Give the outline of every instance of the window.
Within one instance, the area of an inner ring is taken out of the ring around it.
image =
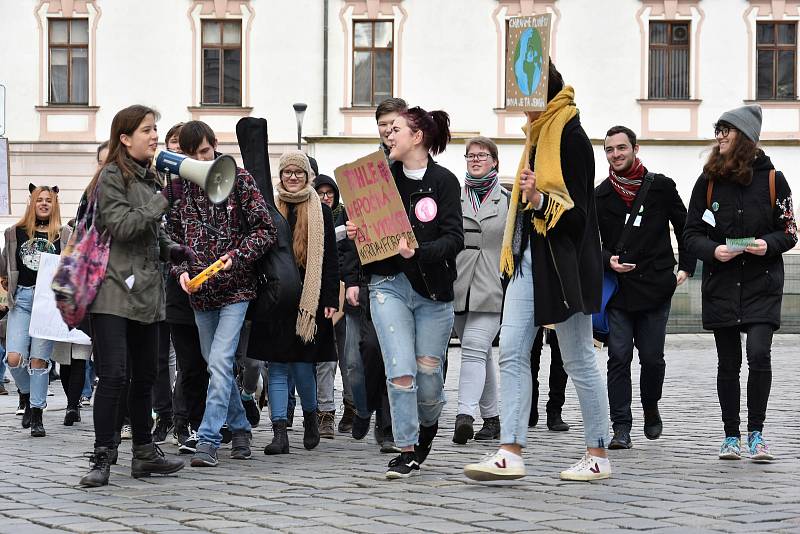
[[[88,105],[89,86],[88,73],[88,44],[89,40],[88,19],[50,19],[48,27],[49,35],[49,104],[83,104]]]
[[[202,89],[201,104],[241,105],[241,58],[242,54],[241,21],[228,21],[206,20],[202,22]]]
[[[689,46],[690,22],[671,22],[651,21],[649,28],[649,99],[689,100],[689,75],[690,51]]]
[[[759,22],[757,26],[757,99],[761,100],[778,99],[795,99],[797,94],[796,87],[797,25],[793,23]]]
[[[383,100],[392,96],[393,78],[393,21],[354,21],[353,74],[353,106],[375,106]]]

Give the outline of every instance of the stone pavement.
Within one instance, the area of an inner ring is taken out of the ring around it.
[[[668,337],[666,382],[661,406],[666,428],[661,440],[647,441],[641,431],[641,409],[635,410],[634,449],[611,452],[614,473],[610,480],[591,483],[561,482],[557,473],[580,457],[583,440],[574,388],[569,384],[564,419],[573,426],[568,433],[552,433],[541,427],[531,429],[526,457],[530,475],[512,483],[475,483],[462,476],[462,466],[495,449],[496,444],[454,445],[451,440],[457,398],[458,349],[453,347],[447,389],[448,402],[432,452],[420,475],[406,481],[386,481],[382,475],[389,456],[380,454],[371,436],[361,443],[340,435],[310,452],[302,449],[300,417],[295,417],[291,455],[267,457],[260,452],[271,437],[268,420],[255,430],[252,461],[231,461],[225,448],[220,451],[220,467],[205,469],[187,467],[176,476],[135,480],[129,476],[130,454],[126,441],[108,487],[86,490],[75,485],[89,466],[83,456],[92,443],[91,410],[83,410],[83,421],[70,428],[62,426],[65,400],[59,384],[53,383],[49,409],[45,414],[47,438],[33,438],[19,427],[15,393],[0,399],[0,533],[77,532],[229,533],[284,532],[298,533],[361,532],[369,533],[430,532],[442,533],[544,531],[585,532],[631,529],[665,532],[744,531],[800,532],[800,451],[797,386],[800,369],[797,352],[799,335],[778,335],[773,346],[773,387],[765,435],[778,459],[769,465],[715,459],[723,435],[715,389],[716,359],[710,335],[677,335]],[[542,376],[547,373],[549,358],[545,348]],[[599,352],[598,363],[604,371],[606,352]],[[164,445],[166,452],[175,452],[175,446]]]

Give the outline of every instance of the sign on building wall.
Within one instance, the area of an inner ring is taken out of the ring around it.
[[[410,248],[417,248],[417,243],[407,215],[383,151],[379,150],[372,154],[335,169],[335,177],[346,205],[348,217],[359,229],[355,242],[362,265],[397,255],[400,238],[405,237]],[[433,209],[435,214],[435,203]]]
[[[547,77],[549,65],[551,14],[510,18],[507,23],[506,44],[506,74],[505,105],[507,110],[522,111],[540,111],[546,109],[547,99]]]
[[[10,214],[10,181],[9,183],[10,169],[9,142],[7,138],[0,137],[0,215],[5,215]]]

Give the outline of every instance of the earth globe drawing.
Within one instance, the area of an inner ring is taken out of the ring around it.
[[[518,87],[524,95],[529,96],[534,93],[542,79],[542,69],[543,59],[541,38],[539,32],[533,28],[529,28],[521,32],[514,56],[514,72]]]

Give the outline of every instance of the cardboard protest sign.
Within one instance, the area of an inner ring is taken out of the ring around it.
[[[549,62],[551,14],[508,18],[506,45],[506,80],[505,103],[506,109],[517,111],[541,111],[546,109]]]
[[[41,253],[40,257],[30,321],[29,332],[30,336],[42,339],[67,342],[84,345],[91,345],[91,339],[79,329],[70,330],[63,320],[55,302],[55,296],[51,286],[60,258],[58,254]]]
[[[394,256],[398,253],[398,243],[404,236],[411,248],[417,248],[417,243],[406,212],[383,152],[379,150],[352,163],[338,167],[334,172],[342,197],[345,201],[348,218],[359,228],[355,242],[362,265]]]

